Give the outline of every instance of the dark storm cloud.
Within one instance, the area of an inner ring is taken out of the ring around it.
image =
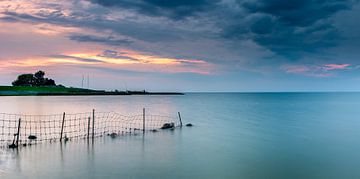
[[[132,9],[140,13],[145,15],[156,16],[165,16],[174,19],[182,19],[186,17],[191,16],[204,11],[208,10],[212,8],[216,8],[216,4],[220,1],[218,0],[91,0],[91,2],[99,4],[108,7],[117,7],[129,9]]]
[[[348,9],[351,7],[353,1],[349,0],[290,0],[292,1],[284,0],[238,0],[237,2],[241,5],[251,13],[262,13],[269,14],[278,18],[280,21],[293,26],[308,26],[314,23],[320,19],[327,18],[331,16],[335,13],[341,10]]]
[[[29,14],[20,13],[7,11],[8,12],[4,12],[1,14],[5,16],[0,18],[1,21],[7,21],[5,20],[10,19],[14,22],[23,22],[36,23],[40,23],[57,24],[65,26],[71,26],[73,25],[69,23],[69,20],[62,16],[55,16],[52,14],[37,14],[37,16]]]
[[[129,44],[134,43],[133,42],[127,39],[118,39],[114,37],[110,36],[106,37],[102,37],[89,35],[85,35],[73,34],[69,36],[70,39],[75,41],[82,42],[89,42],[102,43],[108,45],[116,46],[129,45]]]
[[[133,48],[144,49],[156,53],[172,54],[177,56],[198,55],[205,60],[223,64],[224,59],[217,57],[228,56],[227,62],[231,65],[241,58],[251,58],[254,64],[264,63],[261,58],[270,58],[267,54],[261,56],[258,49],[265,51],[272,51],[271,55],[276,54],[275,59],[279,56],[287,60],[300,59],[305,56],[318,55],[328,48],[337,46],[343,37],[342,31],[335,24],[333,17],[341,11],[350,10],[354,5],[358,4],[358,0],[241,0],[185,0],[181,1],[155,0],[90,0],[98,11],[88,10],[77,11],[75,7],[68,16],[59,11],[31,14],[23,14],[9,11],[3,12],[2,21],[17,21],[33,23],[48,23],[63,26],[86,28],[101,33],[105,32],[112,35],[97,36],[78,34],[69,34],[69,38],[74,41],[99,43],[114,46],[128,45]],[[128,9],[137,13],[131,18],[123,18],[116,20],[105,18],[115,12],[128,13]],[[243,43],[255,44],[245,50],[241,48]],[[216,60],[213,52],[219,50],[222,54],[216,53]],[[206,47],[209,42],[215,45]],[[253,53],[244,56],[247,53]],[[252,59],[255,55],[256,59]]]
[[[264,0],[240,1],[236,3],[245,11],[241,14],[235,14],[238,19],[230,19],[223,29],[223,37],[234,40],[249,39],[253,40],[258,44],[278,54],[289,58],[300,57],[305,53],[312,53],[325,48],[336,46],[341,37],[341,35],[334,25],[331,18],[339,11],[350,9],[355,1],[342,0],[338,1],[332,0],[328,1],[322,0],[295,0],[291,1],[283,0]]]
[[[4,12],[5,17],[0,17],[0,20],[4,21],[10,18],[14,21],[34,23],[46,23],[64,26],[73,27],[81,27],[90,29],[102,32],[105,30],[109,30],[115,33],[128,36],[137,39],[144,41],[151,42],[157,42],[179,40],[185,35],[192,32],[183,31],[175,28],[169,29],[169,28],[149,23],[144,23],[136,22],[128,20],[117,21],[104,19],[100,16],[92,17],[83,16],[85,17],[70,16],[56,15],[46,13],[34,15],[26,14],[22,14],[14,12]],[[89,37],[76,37],[71,40],[85,40],[102,41],[106,39],[100,39],[97,37]]]
[[[205,19],[209,23],[213,23],[213,28],[219,29],[221,33],[215,34],[221,41],[223,39],[235,42],[247,40],[251,40],[261,46],[274,52],[278,55],[288,58],[300,58],[305,54],[314,53],[327,48],[336,46],[341,38],[341,34],[335,26],[332,17],[340,11],[351,9],[354,4],[359,2],[356,0],[259,0],[237,0],[233,1],[199,0],[170,1],[164,0],[91,0],[91,2],[99,4],[105,7],[115,7],[134,10],[140,14],[154,16],[159,16],[171,19],[182,19],[185,17],[192,17],[200,21]],[[200,17],[195,15],[202,12]]]

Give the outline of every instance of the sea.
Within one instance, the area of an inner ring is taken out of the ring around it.
[[[123,96],[22,96],[0,97],[0,113],[44,115],[51,114],[91,112],[94,108],[96,112],[114,111],[126,115],[141,114],[144,107],[149,114],[170,115],[176,117],[180,113],[184,124],[191,123],[192,127],[179,127],[174,130],[163,130],[158,132],[133,135],[123,135],[113,138],[106,136],[97,138],[93,141],[79,140],[64,143],[56,142],[48,142],[16,149],[0,148],[0,178],[102,178],[213,178],[217,179],[230,178],[258,179],[269,178],[279,179],[344,178],[360,178],[360,93],[321,92],[311,93],[290,93],[187,93],[183,95]]]

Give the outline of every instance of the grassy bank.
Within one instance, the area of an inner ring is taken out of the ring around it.
[[[41,86],[43,87],[23,86],[0,86],[0,96],[50,96],[73,95],[182,95],[182,93],[168,92],[157,92],[151,93],[153,92],[139,91],[113,91],[97,90],[85,89],[81,88],[61,87],[57,86],[53,87],[47,87]]]
[[[0,95],[3,96],[8,96],[27,95],[57,95],[76,94],[82,94],[95,93],[104,92],[106,91],[101,91],[85,89],[78,88],[58,87],[59,86],[53,87],[42,87],[22,86],[0,86]]]

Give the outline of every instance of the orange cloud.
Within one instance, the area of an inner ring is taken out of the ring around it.
[[[8,68],[17,67],[31,67],[54,66],[61,64],[74,65],[82,65],[95,66],[120,69],[133,71],[146,72],[175,73],[193,73],[202,74],[206,75],[212,73],[211,72],[214,67],[214,65],[202,60],[194,59],[182,59],[166,57],[162,57],[153,55],[149,55],[134,51],[124,50],[118,53],[121,55],[112,56],[100,55],[98,53],[94,52],[70,53],[65,55],[58,55],[46,57],[33,57],[31,58],[0,62],[1,67],[10,67]]]

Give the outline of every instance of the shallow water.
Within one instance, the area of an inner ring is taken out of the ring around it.
[[[0,149],[0,178],[158,178],[360,178],[358,167],[360,163],[360,119],[360,93],[191,93],[183,96],[90,96],[68,97],[0,97],[0,112],[9,113],[36,114],[72,113],[92,111],[93,107],[97,111],[114,111],[124,114],[141,114],[143,106],[147,109],[147,113],[176,115],[177,111],[181,112],[184,121],[196,124],[191,128],[185,127],[181,129],[131,136],[121,136],[115,139],[106,137],[95,139],[93,143],[85,140],[73,141],[64,144],[56,143],[35,145],[17,150]]]

